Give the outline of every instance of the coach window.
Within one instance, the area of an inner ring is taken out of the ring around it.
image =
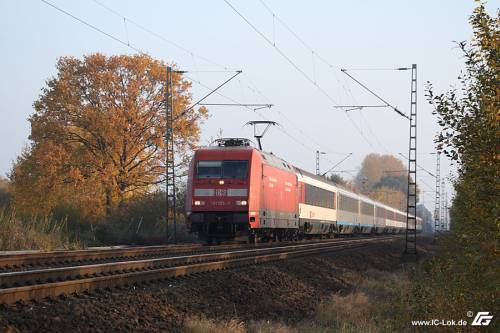
[[[222,174],[222,161],[199,161],[197,167],[197,178],[220,178]]]
[[[305,203],[310,205],[322,207],[326,208],[335,209],[335,193],[321,188],[316,187],[312,185],[306,184],[305,191]]]
[[[248,168],[248,161],[223,161],[223,178],[230,178],[245,179],[247,178]]]

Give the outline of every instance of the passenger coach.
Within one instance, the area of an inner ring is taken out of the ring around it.
[[[196,150],[189,167],[186,200],[186,214],[191,232],[197,232],[199,238],[209,243],[230,240],[270,240],[295,239],[320,235],[331,236],[343,234],[398,233],[406,229],[406,213],[402,212],[371,199],[339,187],[323,178],[293,166],[274,155],[254,148],[247,139],[232,138],[216,140],[212,146]],[[421,231],[421,219],[417,217],[417,229]]]

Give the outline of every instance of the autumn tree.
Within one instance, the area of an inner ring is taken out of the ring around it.
[[[402,161],[391,155],[381,155],[373,153],[366,156],[363,161],[360,169],[354,180],[355,187],[361,192],[375,199],[395,208],[402,210],[406,210],[406,197],[408,182],[408,172]],[[417,185],[417,198],[419,193],[419,189]]]
[[[30,145],[18,159],[13,168],[11,176],[15,204],[18,209],[25,212],[47,212],[63,202],[76,204],[92,214],[103,214],[124,203],[126,199],[135,194],[147,192],[163,181],[165,152],[164,145],[166,97],[166,64],[147,55],[133,55],[107,56],[100,54],[92,54],[79,59],[72,57],[61,57],[57,63],[57,74],[47,82],[34,106],[34,112],[29,119],[31,126]],[[199,139],[199,123],[208,115],[205,108],[194,108],[184,112],[191,103],[190,82],[184,79],[181,74],[173,72],[174,96],[174,142],[179,164],[185,162],[187,155]]]
[[[0,176],[0,209],[4,208],[8,208],[10,205],[11,198],[11,194],[9,188],[9,181],[6,179]]]
[[[329,181],[330,181],[337,184],[345,186],[347,183],[347,182],[341,175],[334,173],[333,173],[326,177]]]
[[[371,153],[364,158],[360,169],[354,180],[356,187],[362,191],[371,191],[376,183],[380,181],[383,177],[392,176],[399,176],[407,174],[406,168],[402,162],[397,158],[391,155],[382,155],[374,153]]]
[[[405,192],[399,190],[388,186],[380,186],[375,188],[371,191],[367,193],[369,197],[395,208],[404,211],[406,211],[407,200]]]

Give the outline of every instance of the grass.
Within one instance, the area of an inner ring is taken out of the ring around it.
[[[336,294],[319,304],[314,319],[299,324],[299,332],[387,332],[404,331],[409,321],[403,313],[405,306],[403,290],[408,290],[409,281],[404,272],[399,274],[384,272],[376,270],[370,270],[366,272],[366,277],[360,279],[356,289],[347,295]]]
[[[125,217],[113,216],[105,220],[101,220],[94,223],[83,220],[70,214],[60,213],[56,215],[30,216],[19,215],[13,210],[0,207],[0,251],[19,250],[43,250],[66,249],[78,249],[91,246],[103,246],[129,244],[151,245],[164,243],[166,238],[165,223],[159,219],[150,219],[141,223],[142,219],[129,220]],[[180,218],[177,224],[177,242],[192,242],[196,241],[195,235],[189,234],[186,225]],[[173,226],[169,225],[170,242],[172,240]]]
[[[79,242],[71,240],[68,236],[66,225],[66,220],[56,220],[48,215],[39,217],[35,216],[28,218],[22,218],[17,216],[15,212],[4,209],[0,209],[0,251],[15,250],[51,250],[63,248],[68,249],[81,248]]]
[[[211,319],[203,318],[205,317],[199,318],[193,317],[186,320],[184,330],[185,333],[245,333],[246,329],[244,323],[240,321],[235,320],[225,321],[216,321]]]
[[[192,317],[186,320],[183,333],[298,333],[298,331],[292,328],[282,324],[266,321],[256,322],[252,322],[247,325],[242,321],[234,319],[227,321],[217,321],[212,319],[208,319],[204,317]]]
[[[409,290],[409,280],[406,272],[392,273],[372,269],[362,273],[349,272],[349,279],[358,287],[346,294],[335,294],[318,304],[315,315],[294,325],[287,325],[283,323],[263,320],[259,321],[244,322],[235,318],[228,321],[217,321],[213,319],[191,317],[185,321],[184,332],[189,333],[207,332],[222,333],[228,332],[245,333],[269,333],[273,332],[284,333],[322,333],[339,332],[343,333],[358,332],[376,333],[381,332],[403,332],[411,329],[408,325],[410,321],[409,316],[405,314],[407,310],[406,295],[404,291]]]

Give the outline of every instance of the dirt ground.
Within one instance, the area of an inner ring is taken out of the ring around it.
[[[403,241],[391,242],[335,252],[225,271],[221,271],[134,287],[99,291],[81,295],[76,295],[39,303],[18,304],[10,307],[0,306],[0,332],[135,332],[139,331],[158,332],[180,332],[190,317],[199,316],[216,320],[230,320],[236,318],[241,321],[266,320],[293,324],[313,316],[318,304],[334,293],[347,294],[356,287],[357,279],[352,278],[372,269],[390,272],[397,271],[405,264],[402,258]],[[431,247],[429,239],[423,239],[421,257],[425,257],[427,250]]]

